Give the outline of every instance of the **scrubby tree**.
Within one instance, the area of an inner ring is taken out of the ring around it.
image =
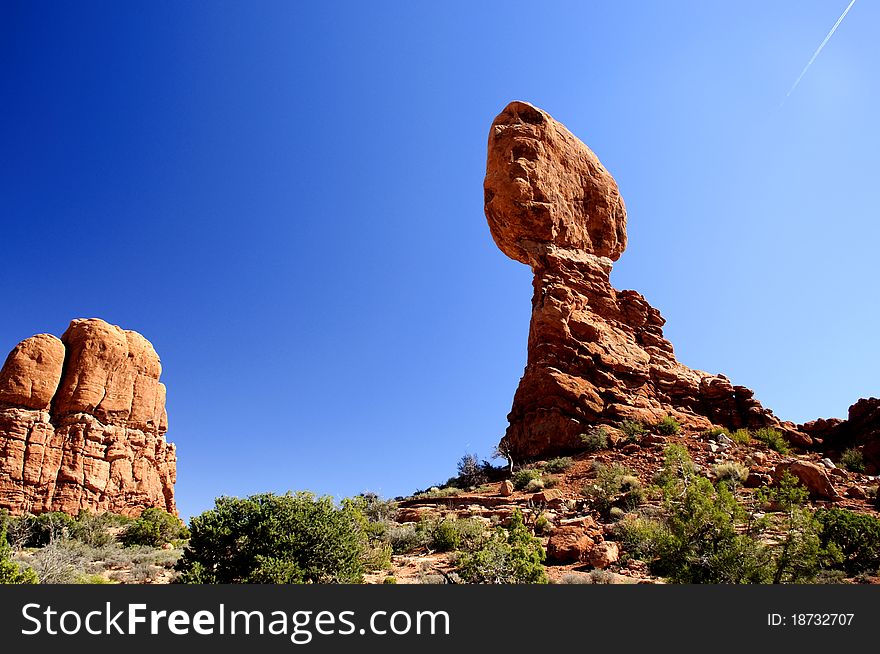
[[[533,536],[524,522],[522,514],[518,511],[514,511],[510,525],[506,528],[499,527],[479,549],[462,555],[457,572],[463,580],[472,583],[495,584],[540,584],[549,582],[543,565],[546,555],[539,539]]]
[[[39,579],[32,569],[28,568],[24,568],[11,559],[11,548],[7,541],[5,516],[0,519],[0,584],[34,584],[39,583]]]
[[[349,504],[338,508],[330,497],[317,498],[309,492],[282,495],[262,494],[245,498],[223,497],[217,499],[214,508],[192,519],[190,525],[191,537],[177,566],[181,583],[355,583],[361,581],[363,566],[363,540],[356,511]]]
[[[142,546],[159,547],[167,543],[184,540],[189,536],[188,530],[179,518],[159,508],[146,508],[137,519],[125,528],[120,539],[124,546]]]

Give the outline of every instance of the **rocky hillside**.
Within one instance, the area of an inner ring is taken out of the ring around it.
[[[152,345],[142,336],[97,319],[74,320],[60,339],[44,333],[27,339],[13,349],[0,372],[0,506],[14,514],[58,511],[76,515],[81,509],[137,516],[145,507],[157,507],[175,513],[176,454],[174,445],[166,442],[165,386],[160,382],[161,363]]]
[[[832,535],[823,531],[822,516],[863,516],[869,525],[880,527],[877,499],[878,476],[866,474],[855,449],[836,463],[818,454],[789,452],[781,433],[770,430],[727,432],[718,429],[661,434],[657,428],[638,428],[634,422],[625,422],[622,430],[610,427],[584,436],[578,454],[531,462],[510,473],[508,469],[477,468],[472,487],[461,477],[397,502],[396,527],[390,530],[397,555],[392,557],[392,569],[369,577],[379,583],[390,574],[399,583],[455,583],[460,552],[448,552],[436,535],[442,523],[463,532],[507,525],[515,512],[521,512],[528,527],[540,539],[547,553],[546,572],[552,583],[663,583],[667,577],[637,529],[650,523],[663,529],[679,504],[675,475],[669,476],[670,462],[692,461],[693,479],[707,479],[706,507],[716,507],[721,486],[731,492],[730,524],[717,517],[692,516],[690,527],[705,524],[720,531],[724,523],[743,535],[753,525],[749,541],[767,558],[765,572],[777,564],[782,542],[793,532],[776,494],[786,478],[804,491],[796,509],[809,526],[796,534],[814,539],[818,549]],[[877,582],[880,548],[880,533],[865,533],[864,571],[833,557],[817,556],[816,568],[788,581]],[[403,534],[423,534],[412,550]],[[674,422],[663,421],[659,430],[675,431]],[[732,574],[742,573],[739,565],[731,565]],[[701,547],[697,536],[692,546]],[[460,542],[454,549],[467,549]]]

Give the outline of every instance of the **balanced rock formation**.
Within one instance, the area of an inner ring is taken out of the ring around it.
[[[75,515],[81,509],[137,515],[146,507],[158,507],[175,513],[176,454],[174,445],[166,442],[165,386],[159,382],[161,364],[154,348],[143,336],[96,319],[74,320],[60,339],[44,333],[27,339],[14,348],[0,372],[0,506],[14,513],[60,511]]]
[[[807,445],[811,440],[791,423],[782,423],[758,402],[749,388],[732,384],[727,377],[690,369],[677,361],[671,343],[663,337],[664,318],[637,292],[612,289],[609,278],[612,266],[626,248],[626,208],[615,181],[592,151],[547,113],[525,102],[512,102],[496,117],[489,132],[487,171],[484,184],[486,217],[495,243],[508,256],[533,268],[534,290],[526,369],[515,395],[505,439],[512,455],[524,458],[552,455],[579,448],[581,436],[593,425],[632,419],[653,423],[670,414],[686,426],[699,429],[715,424],[731,428],[772,426],[780,429],[798,444]]]

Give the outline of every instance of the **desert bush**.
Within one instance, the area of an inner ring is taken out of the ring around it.
[[[748,477],[749,473],[749,469],[745,466],[736,462],[729,462],[716,465],[714,468],[714,475],[717,482],[722,483],[726,483],[732,487],[736,487],[742,485]]]
[[[522,490],[526,488],[530,481],[540,479],[542,475],[541,471],[536,469],[522,469],[513,474],[511,480],[515,489]]]
[[[596,479],[584,485],[582,492],[589,500],[592,507],[606,518],[610,516],[611,509],[616,506],[630,510],[644,502],[644,491],[638,478],[627,468],[617,464],[610,466],[599,464],[596,468]]]
[[[7,539],[14,549],[43,547],[57,540],[63,539],[69,535],[75,523],[74,519],[65,513],[57,512],[50,512],[38,515],[28,514],[7,518]]]
[[[479,458],[474,454],[467,453],[462,456],[457,465],[458,474],[457,485],[465,488],[478,485],[485,480]]]
[[[161,509],[152,507],[144,510],[141,515],[122,532],[120,539],[123,545],[128,546],[138,545],[145,546],[159,547],[166,543],[173,543],[182,541],[189,537],[189,531],[179,518]]]
[[[8,585],[35,584],[39,582],[37,574],[31,569],[21,565],[11,559],[11,548],[7,540],[5,520],[0,519],[0,585]]]
[[[781,454],[787,454],[789,451],[788,443],[780,431],[772,428],[765,427],[755,431],[752,435],[755,439],[763,443],[773,450]]]
[[[383,579],[383,584],[397,584],[397,579],[393,576],[389,576]]]
[[[179,582],[184,583],[353,583],[361,581],[363,544],[357,517],[350,507],[338,508],[330,497],[317,498],[309,492],[282,495],[262,494],[246,498],[222,497],[216,500],[215,507],[192,519],[190,539],[176,568],[180,573]]]
[[[425,531],[417,528],[415,524],[411,523],[391,526],[388,530],[386,536],[394,554],[402,554],[412,552],[428,545],[428,537]]]
[[[592,584],[603,585],[607,585],[614,584],[616,577],[614,573],[608,570],[598,569],[590,570],[589,576]]]
[[[817,511],[816,516],[819,526],[819,538],[824,548],[836,548],[842,554],[842,567],[850,575],[877,570],[880,565],[880,520],[868,514],[858,514],[845,509],[831,508]]]
[[[671,484],[677,484],[681,481],[687,481],[696,475],[696,468],[686,447],[676,443],[667,445],[664,451],[664,463],[662,467],[654,477],[654,481],[658,486],[665,487]]]
[[[115,537],[110,533],[109,528],[120,524],[119,517],[110,513],[96,514],[84,509],[79,512],[76,519],[69,528],[69,537],[93,547],[101,547],[115,543]]]
[[[86,573],[77,577],[75,583],[79,584],[96,585],[102,585],[111,584],[114,582],[100,574]]]
[[[813,583],[820,584],[843,584],[847,583],[846,574],[843,570],[829,569],[827,570],[820,570],[813,581]]]
[[[534,527],[535,534],[547,535],[553,530],[553,526],[547,515],[542,512],[535,520]]]
[[[567,585],[576,584],[591,584],[592,582],[590,575],[585,573],[567,573],[561,576],[559,583]]]
[[[626,511],[619,507],[612,506],[608,513],[608,519],[612,521],[618,521],[624,518]]]
[[[536,478],[530,480],[526,486],[524,491],[531,492],[536,492],[541,490],[545,488],[545,481],[541,478]]]
[[[364,544],[362,559],[364,570],[371,571],[391,569],[392,565],[392,558],[393,549],[390,543],[370,541]]]
[[[865,472],[865,465],[863,453],[854,447],[846,450],[841,454],[839,462],[841,466],[852,472],[863,473]]]
[[[607,430],[603,427],[593,427],[586,433],[579,436],[581,442],[585,450],[589,453],[593,453],[608,448],[609,444]]]
[[[713,427],[700,433],[700,438],[705,439],[716,439],[722,435],[729,435],[727,430],[721,427]]]
[[[628,515],[615,524],[613,532],[614,536],[625,554],[651,562],[658,557],[661,550],[662,545],[668,537],[668,533],[664,525],[661,521],[634,515]]]
[[[730,437],[735,443],[743,445],[747,445],[751,443],[752,437],[751,433],[748,429],[743,428],[733,431],[730,435]]]
[[[434,585],[446,584],[447,580],[440,574],[427,573],[419,576],[418,580],[419,584]]]
[[[522,515],[519,511],[514,511],[509,528],[496,528],[492,535],[479,549],[462,555],[457,570],[460,577],[465,581],[471,583],[498,584],[525,583],[548,583],[543,564],[546,555],[539,539],[534,537],[524,523]]]
[[[666,416],[658,422],[654,427],[657,432],[662,435],[670,436],[679,434],[681,431],[681,425],[673,416]]]
[[[353,515],[357,522],[363,545],[362,561],[366,570],[375,570],[391,568],[391,556],[393,552],[393,547],[388,536],[388,532],[392,524],[391,520],[396,514],[396,505],[392,502],[384,501],[377,495],[373,493],[367,493],[343,500],[343,507]]]
[[[66,543],[60,540],[56,540],[35,552],[28,558],[28,563],[36,574],[41,584],[70,584],[77,583],[80,578],[87,573],[83,558],[70,548],[66,547]]]
[[[651,534],[659,539],[647,547],[655,551],[657,556],[650,564],[653,571],[677,583],[761,583],[769,580],[769,557],[759,542],[738,530],[743,521],[744,513],[731,492],[723,484],[715,488],[705,477],[694,477],[686,484],[681,484],[681,495],[674,497],[669,493],[667,500],[668,515],[665,520],[665,529],[658,529]]]
[[[557,457],[550,460],[543,466],[544,472],[554,474],[563,472],[571,468],[574,462],[572,458],[567,456],[565,457]]]
[[[646,432],[644,425],[640,422],[635,420],[624,420],[619,423],[618,428],[624,435],[628,441],[634,442],[640,439]]]
[[[441,488],[433,487],[427,490],[417,492],[413,495],[420,497],[434,499],[439,499],[456,496],[461,494],[461,489],[450,486],[446,486]]]
[[[382,524],[388,524],[396,520],[398,507],[396,501],[382,499],[378,494],[370,492],[366,492],[351,498],[352,501],[357,502],[358,508],[371,523]]]
[[[461,550],[466,551],[473,550],[481,546],[485,535],[485,526],[480,520],[469,518],[462,518],[447,517],[434,521],[423,522],[423,529],[427,532],[429,539],[429,547],[434,551],[448,552]]]

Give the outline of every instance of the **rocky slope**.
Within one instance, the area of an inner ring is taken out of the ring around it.
[[[525,102],[513,102],[494,120],[489,133],[487,171],[484,184],[486,216],[496,245],[508,256],[531,267],[535,275],[527,365],[513,401],[505,443],[515,458],[533,458],[577,450],[580,436],[594,424],[612,424],[628,418],[652,424],[669,414],[689,428],[703,429],[715,424],[731,428],[775,427],[797,445],[808,445],[812,440],[792,423],[783,423],[759,403],[747,387],[733,384],[727,377],[690,369],[676,360],[672,344],[663,337],[664,318],[637,291],[615,291],[609,280],[612,264],[626,249],[626,209],[613,177],[587,147],[547,113]]]
[[[152,345],[142,336],[97,319],[74,320],[60,339],[44,333],[27,339],[13,349],[0,372],[0,506],[14,513],[60,511],[75,515],[81,509],[133,515],[152,505],[175,513],[176,454],[174,445],[166,442],[165,386],[159,382],[161,363]]]
[[[846,470],[818,454],[781,454],[755,439],[745,444],[711,432],[683,431],[679,434],[666,436],[649,432],[634,441],[611,438],[608,447],[594,453],[576,452],[564,470],[548,473],[546,461],[537,461],[527,465],[528,470],[544,471],[542,479],[553,487],[536,490],[514,490],[509,480],[488,482],[469,489],[437,488],[398,501],[397,522],[403,524],[442,519],[477,519],[488,525],[507,524],[514,511],[521,511],[547,551],[547,574],[555,583],[662,583],[662,579],[650,573],[644,561],[632,556],[618,539],[617,522],[598,513],[584,491],[597,483],[597,470],[602,467],[623,466],[648,490],[662,467],[666,448],[673,444],[685,448],[701,473],[713,478],[721,465],[741,464],[749,475],[737,492],[740,501],[747,503],[754,489],[771,487],[785,470],[794,475],[809,490],[812,507],[838,508],[878,517],[874,499],[880,477]],[[393,557],[391,570],[372,574],[367,581],[381,584],[385,576],[394,576],[398,583],[445,583],[455,580],[455,556],[429,549]],[[662,497],[649,491],[644,503],[630,514],[654,516],[664,509]],[[538,529],[539,518],[545,521],[544,529]]]

